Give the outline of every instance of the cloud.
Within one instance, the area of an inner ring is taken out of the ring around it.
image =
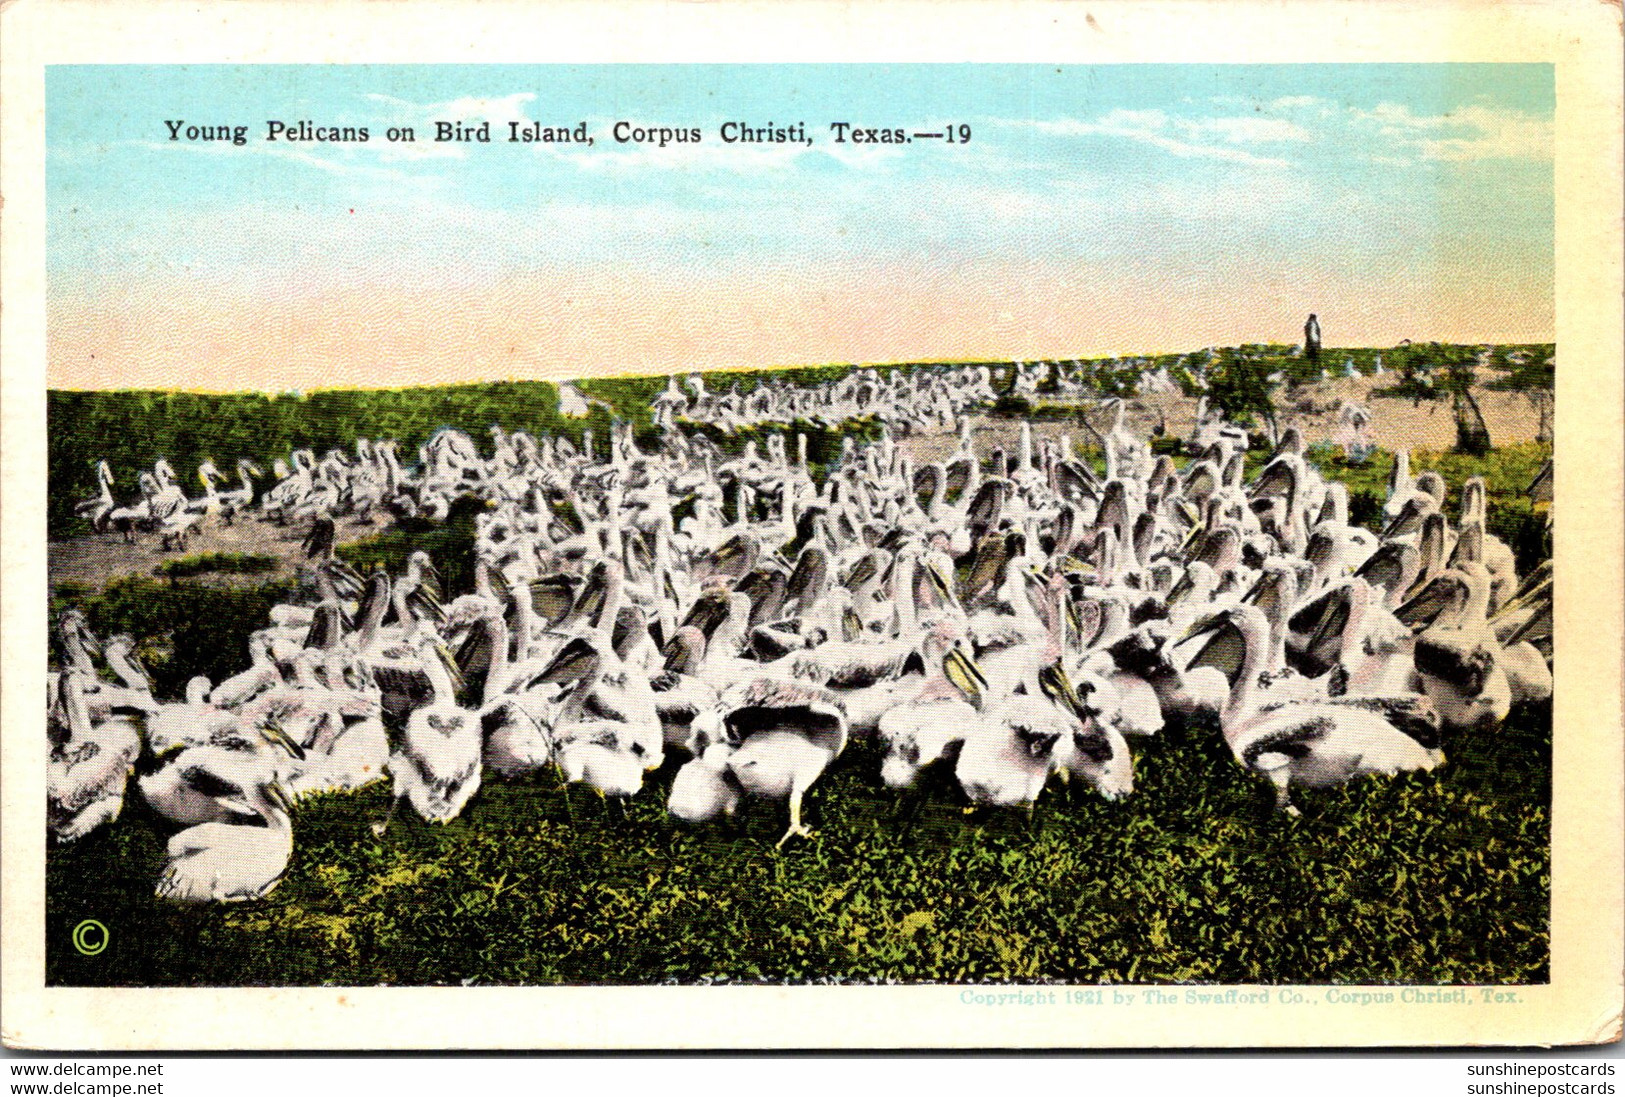
[[[1262,144],[1288,142],[1303,142],[1311,139],[1309,132],[1299,125],[1283,119],[1262,117],[1229,117],[1197,120],[1180,124],[1182,128],[1194,134],[1219,138],[1232,144]]]
[[[1551,160],[1555,136],[1553,119],[1517,111],[1473,105],[1439,115],[1418,115],[1402,104],[1384,102],[1369,110],[1354,110],[1350,114],[1357,127],[1373,131],[1394,143],[1390,158],[1440,162],[1467,162],[1493,160]]]
[[[1245,144],[1274,144],[1308,140],[1307,131],[1282,120],[1239,117],[1194,119],[1176,117],[1159,110],[1136,111],[1118,108],[1092,121],[1068,119],[1006,123],[1054,136],[1068,137],[1091,136],[1119,138],[1139,142],[1179,157],[1207,159],[1265,167],[1287,167],[1287,161],[1278,157],[1257,155],[1238,146]]]
[[[241,146],[219,141],[179,142],[130,141],[121,143],[126,147],[161,153],[181,150],[206,156],[263,157],[301,164],[338,176],[394,186],[422,186],[425,181],[419,176],[358,161],[357,155],[370,145],[347,143],[306,143],[302,145],[251,139]],[[335,152],[334,156],[320,155],[312,150],[318,148]]]

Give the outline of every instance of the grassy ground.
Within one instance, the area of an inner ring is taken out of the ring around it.
[[[968,815],[940,788],[908,827],[878,780],[878,754],[864,745],[848,751],[808,798],[818,838],[775,852],[783,812],[764,806],[737,831],[681,828],[663,813],[669,768],[617,819],[591,793],[575,789],[571,807],[553,781],[485,785],[462,818],[436,829],[402,814],[382,841],[368,827],[386,810],[385,786],[302,803],[289,875],[269,898],[253,905],[182,908],[152,898],[165,834],[133,798],[125,818],[48,860],[47,983],[58,985],[540,984],[814,980],[1153,982],[1529,983],[1547,980],[1550,710],[1516,712],[1497,735],[1452,744],[1441,770],[1302,796],[1303,818],[1275,815],[1268,790],[1239,771],[1213,728],[1178,729],[1137,752],[1137,792],[1115,805],[1083,791],[1050,790],[1032,822],[1018,814]],[[97,957],[81,957],[68,942],[73,925],[92,916],[111,928],[112,945]]]

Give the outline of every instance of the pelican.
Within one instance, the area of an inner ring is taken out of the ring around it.
[[[294,763],[305,760],[306,752],[273,722],[264,721],[249,731],[236,728],[219,730],[208,743],[192,746],[177,746],[157,756],[161,767],[138,778],[138,786],[147,805],[168,821],[185,827],[211,822],[238,820],[248,811],[243,791],[257,784],[295,779],[299,772]]]
[[[273,890],[285,874],[292,852],[291,802],[282,786],[272,780],[244,788],[234,802],[241,814],[253,818],[255,823],[211,821],[186,829],[172,837],[167,844],[168,863],[159,878],[156,889],[157,897],[186,902],[233,902],[259,899]]]
[[[1290,786],[1324,787],[1341,784],[1363,774],[1393,774],[1407,770],[1433,770],[1442,760],[1438,736],[1439,715],[1427,699],[1413,695],[1398,698],[1360,697],[1287,703],[1270,709],[1261,696],[1259,679],[1265,668],[1269,629],[1265,615],[1253,605],[1240,604],[1194,625],[1186,638],[1211,634],[1198,659],[1216,655],[1232,679],[1231,693],[1220,715],[1222,732],[1237,761],[1246,769],[1266,775],[1276,789],[1276,807],[1294,816],[1300,813],[1290,799]]]
[[[950,621],[940,621],[927,631],[920,653],[928,672],[911,699],[888,709],[879,717],[877,729],[880,740],[888,747],[881,773],[886,786],[899,789],[913,784],[921,769],[940,760],[954,760],[966,739],[983,727],[985,721],[980,708],[987,680],[962,648],[962,634]]]
[[[1486,568],[1476,562],[1444,574],[1395,612],[1417,631],[1414,653],[1417,675],[1446,728],[1466,730],[1488,730],[1498,726],[1510,710],[1513,692],[1502,662],[1501,644],[1486,620],[1490,581]]]
[[[376,834],[384,833],[399,803],[406,799],[425,822],[444,824],[457,817],[480,786],[483,737],[479,715],[456,704],[456,668],[449,651],[432,633],[416,641],[420,673],[395,685],[412,696],[414,703],[401,736],[389,758],[388,767],[393,780],[393,799],[390,812],[382,823],[373,825]],[[377,668],[381,688],[389,690],[382,678],[400,676],[399,670]]]
[[[807,791],[826,768],[845,748],[848,733],[845,709],[834,692],[812,685],[786,682],[770,678],[759,678],[735,684],[722,692],[716,706],[694,718],[695,733],[705,735],[709,743],[726,743],[731,749],[727,759],[728,768],[744,792],[760,798],[788,800],[789,826],[777,844],[779,849],[793,837],[813,837],[815,833],[802,822],[802,801]]]
[[[118,817],[122,809],[129,768],[139,753],[141,741],[136,726],[125,717],[114,717],[95,725],[85,702],[80,671],[64,670],[57,679],[56,716],[50,723],[51,747],[47,765],[47,825],[53,842],[70,843]]]

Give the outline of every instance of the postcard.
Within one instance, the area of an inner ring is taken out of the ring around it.
[[[1608,5],[1134,3],[673,5],[252,4],[202,12],[170,3],[13,3],[4,18],[3,1035],[10,1046],[81,1049],[1058,1047],[1528,1045],[1618,1040],[1622,1001],[1620,10]]]

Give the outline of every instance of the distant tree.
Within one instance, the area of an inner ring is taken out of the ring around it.
[[[1449,399],[1455,419],[1457,438],[1455,449],[1458,453],[1481,456],[1491,451],[1492,443],[1486,423],[1472,390],[1477,384],[1474,348],[1430,343],[1412,345],[1396,350],[1400,377],[1395,384],[1380,392],[1384,395],[1410,397],[1415,402]]]
[[[1271,435],[1276,437],[1276,412],[1273,396],[1274,383],[1269,379],[1275,370],[1270,360],[1225,350],[1207,373],[1209,402],[1233,422],[1243,426],[1254,425],[1259,419],[1268,424]]]

